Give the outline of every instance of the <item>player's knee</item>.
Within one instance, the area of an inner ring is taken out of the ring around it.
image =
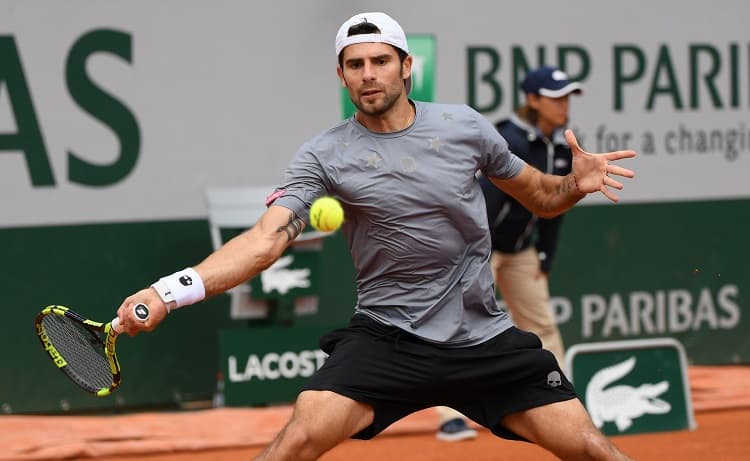
[[[284,453],[294,454],[294,459],[301,460],[313,460],[318,458],[324,450],[320,449],[315,442],[315,438],[310,428],[304,425],[292,422],[284,428],[279,441],[279,452]]]
[[[583,434],[583,451],[585,455],[585,459],[593,461],[607,461],[622,460],[626,459],[608,439],[599,431],[588,431]]]

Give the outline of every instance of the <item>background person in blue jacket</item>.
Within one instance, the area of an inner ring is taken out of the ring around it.
[[[541,340],[543,346],[554,354],[561,368],[564,367],[564,347],[560,333],[549,304],[548,277],[556,251],[563,215],[550,219],[543,219],[536,216],[517,201],[493,185],[487,178],[481,177],[480,181],[487,205],[487,212],[492,234],[492,250],[491,262],[495,283],[517,327],[535,333]],[[543,172],[564,176],[571,172],[572,154],[563,134],[568,123],[569,95],[582,93],[581,84],[569,80],[567,74],[554,67],[544,66],[529,72],[521,83],[521,89],[526,93],[526,101],[510,118],[497,122],[496,127],[509,144],[510,150],[530,164]],[[456,441],[476,438],[477,432],[467,424],[464,415],[448,407],[436,407],[440,425],[436,435],[439,440]]]
[[[543,347],[553,352],[562,368],[564,349],[561,336],[549,304],[548,278],[557,248],[563,216],[550,219],[539,218],[513,198],[496,187],[487,178],[480,178],[486,202],[493,247],[491,262],[495,283],[517,327],[534,333],[540,337]],[[583,92],[579,82],[570,81],[566,73],[554,67],[544,66],[529,72],[521,83],[521,89],[526,93],[526,101],[510,118],[497,122],[496,127],[509,144],[510,150],[530,164],[543,172],[558,175],[565,175],[571,172],[572,155],[563,134],[569,120],[569,96]]]

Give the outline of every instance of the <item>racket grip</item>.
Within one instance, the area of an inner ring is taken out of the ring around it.
[[[133,311],[135,316],[139,321],[144,322],[149,319],[150,313],[148,306],[142,303],[139,303],[133,306]],[[111,326],[114,331],[119,334],[124,330],[124,327],[121,325],[119,317],[115,317],[111,322]]]
[[[123,327],[120,323],[120,321],[119,317],[115,317],[111,322],[111,326],[114,331],[119,334],[123,331]]]

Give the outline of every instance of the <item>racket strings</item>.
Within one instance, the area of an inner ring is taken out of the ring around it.
[[[64,316],[58,315],[45,315],[42,324],[52,344],[69,365],[62,370],[83,387],[93,392],[113,386],[113,375],[107,358],[104,351],[104,344],[99,336],[76,322]]]

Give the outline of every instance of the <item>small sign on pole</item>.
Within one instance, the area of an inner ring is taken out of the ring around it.
[[[696,428],[687,376],[686,356],[682,344],[672,338],[645,339],[577,344],[567,350],[565,360],[569,378],[574,384],[595,425],[608,435],[616,435],[691,429]]]

